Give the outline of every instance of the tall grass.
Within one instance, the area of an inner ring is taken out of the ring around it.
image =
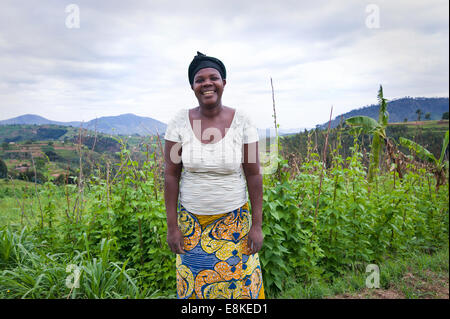
[[[7,203],[3,210],[17,214],[15,224],[9,223],[0,230],[0,298],[142,298],[175,297],[175,258],[166,245],[166,221],[160,162],[155,153],[146,153],[146,161],[138,163],[123,142],[119,163],[97,168],[95,176],[82,176],[84,182],[71,185],[56,186],[51,180],[40,186],[16,189],[2,195],[2,204]],[[376,171],[372,183],[367,180],[367,169],[363,164],[363,154],[356,135],[348,156],[341,156],[339,140],[329,145],[336,145],[335,149],[328,150],[332,160],[325,164],[326,156],[319,156],[310,138],[307,155],[294,169],[280,154],[276,159],[276,173],[264,176],[263,207],[263,230],[265,237],[260,256],[267,296],[272,297],[292,288],[289,283],[302,282],[302,292],[298,295],[321,297],[344,285],[334,279],[350,271],[356,273],[364,269],[368,263],[380,264],[390,259],[401,259],[420,252],[432,253],[440,250],[448,241],[448,182],[436,190],[434,177],[427,169],[410,166],[401,179],[395,170]],[[345,285],[359,287],[361,283],[359,277],[351,277]],[[79,274],[79,286],[66,285],[66,279],[74,280]]]
[[[157,298],[163,296],[159,291],[142,286],[139,281],[140,277],[134,269],[127,267],[127,262],[122,263],[112,259],[110,254],[112,241],[102,240],[98,255],[93,255],[88,246],[83,252],[75,251],[71,254],[64,253],[54,254],[45,254],[43,247],[38,247],[34,244],[37,239],[24,228],[19,235],[8,228],[3,228],[0,232],[0,296],[4,298],[133,298]],[[45,242],[40,244],[45,247]]]

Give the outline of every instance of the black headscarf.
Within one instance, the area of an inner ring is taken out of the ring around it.
[[[189,66],[188,71],[188,76],[191,86],[193,85],[194,77],[197,72],[201,69],[206,68],[213,68],[219,71],[220,75],[221,75],[222,79],[226,79],[226,70],[224,64],[218,59],[213,57],[207,56],[197,50],[197,54],[192,61]]]

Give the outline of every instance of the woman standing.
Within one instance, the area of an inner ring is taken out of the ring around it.
[[[226,69],[221,61],[198,52],[190,64],[188,71],[189,82],[199,104],[197,108],[179,110],[168,124],[165,135],[165,201],[167,217],[167,242],[171,250],[176,254],[177,298],[264,298],[262,275],[258,254],[263,242],[262,227],[262,178],[258,153],[258,133],[246,114],[239,110],[222,105],[222,96],[226,82]],[[250,215],[247,193],[247,187],[252,210]]]

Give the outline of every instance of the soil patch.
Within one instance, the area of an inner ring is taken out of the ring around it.
[[[397,283],[388,289],[371,289],[365,288],[356,293],[346,293],[327,297],[327,299],[404,299],[408,298],[402,290],[402,286],[414,294],[414,296],[420,299],[449,299],[449,278],[448,274],[444,275],[440,275],[428,270],[424,270],[424,272],[420,274],[415,274],[408,272],[403,276],[401,281]]]

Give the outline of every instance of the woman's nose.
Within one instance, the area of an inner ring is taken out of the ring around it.
[[[209,79],[205,79],[203,83],[204,88],[206,86],[212,85],[212,81]]]

